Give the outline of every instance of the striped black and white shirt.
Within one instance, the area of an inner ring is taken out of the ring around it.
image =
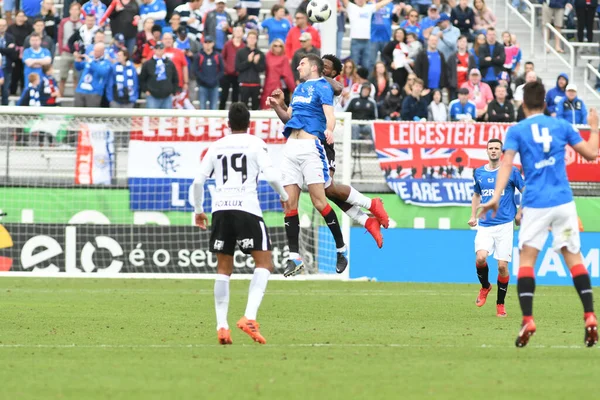
[[[192,10],[190,6],[191,3],[188,2],[179,6],[175,8],[174,12],[180,15],[181,23],[187,26],[188,32],[188,36],[193,39],[200,41],[202,36],[203,26],[202,22],[203,18],[203,15],[200,8]],[[194,18],[197,20],[192,23],[188,22],[190,18]]]

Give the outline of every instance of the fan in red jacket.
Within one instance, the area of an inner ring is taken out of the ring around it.
[[[308,17],[304,12],[298,11],[295,15],[295,26],[290,29],[285,41],[285,53],[289,60],[291,60],[296,51],[301,48],[300,37],[302,33],[309,32],[312,37],[312,45],[318,49],[321,49],[321,40],[319,32],[312,26],[308,24]]]
[[[282,79],[291,94],[295,88],[294,78],[290,66],[290,62],[284,51],[284,42],[280,39],[275,39],[271,44],[269,52],[266,55],[266,60],[265,81],[260,102],[261,109],[270,109],[270,107],[266,105],[266,98],[276,89],[282,88]]]

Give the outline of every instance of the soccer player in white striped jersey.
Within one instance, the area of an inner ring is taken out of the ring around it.
[[[240,102],[231,104],[228,123],[232,134],[222,138],[212,144],[201,162],[200,172],[192,184],[192,191],[195,210],[195,222],[202,229],[206,229],[208,220],[203,208],[205,182],[213,173],[216,187],[212,199],[212,223],[210,241],[210,250],[217,254],[217,275],[214,288],[215,305],[217,320],[217,333],[219,344],[232,344],[227,318],[229,301],[229,283],[233,268],[233,257],[237,243],[245,254],[251,254],[256,265],[250,287],[245,315],[237,322],[237,326],[257,342],[265,345],[266,339],[261,335],[256,317],[273,267],[270,239],[263,219],[257,192],[257,182],[260,171],[279,196],[287,209],[289,198],[281,183],[281,175],[273,166],[264,141],[258,137],[247,133],[250,122],[250,113],[245,104]]]

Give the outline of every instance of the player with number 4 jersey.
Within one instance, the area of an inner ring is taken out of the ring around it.
[[[229,299],[229,283],[233,268],[233,256],[237,244],[244,253],[252,255],[256,266],[250,287],[245,314],[236,325],[255,341],[263,344],[267,342],[260,332],[256,317],[270,275],[273,270],[270,239],[263,219],[257,192],[257,183],[260,172],[278,194],[286,207],[289,198],[281,183],[281,176],[273,166],[264,141],[258,137],[247,133],[250,122],[250,113],[245,104],[240,102],[231,104],[229,112],[229,124],[232,134],[224,137],[212,144],[201,162],[200,172],[192,185],[196,225],[205,230],[208,219],[203,209],[205,181],[212,175],[215,180],[215,189],[212,195],[212,226],[210,240],[210,250],[217,254],[217,275],[214,288],[218,341],[222,344],[232,344],[227,318]]]
[[[598,336],[597,319],[594,312],[592,287],[588,271],[584,266],[580,248],[579,226],[576,208],[566,172],[565,157],[565,147],[569,145],[588,161],[594,161],[598,156],[598,113],[592,108],[589,113],[590,137],[588,141],[583,140],[578,131],[568,122],[543,115],[545,104],[545,91],[542,83],[532,82],[525,85],[523,110],[527,118],[508,130],[504,147],[504,161],[498,173],[494,195],[491,200],[480,207],[480,215],[491,210],[498,211],[501,201],[501,194],[508,184],[515,155],[519,153],[527,184],[522,203],[523,214],[519,236],[520,261],[517,288],[523,319],[516,343],[517,348],[526,346],[530,338],[537,330],[533,317],[533,300],[535,289],[535,278],[534,267],[539,253],[543,248],[550,230],[553,236],[553,249],[562,254],[572,276],[574,285],[583,305],[585,330],[584,342],[589,348],[597,344]]]
[[[482,286],[476,300],[476,306],[481,307],[486,303],[487,295],[492,291],[492,286],[488,279],[489,270],[487,261],[487,257],[492,254],[498,263],[497,293],[496,310],[498,317],[506,317],[505,300],[508,288],[509,277],[508,264],[511,260],[513,245],[513,219],[518,226],[520,222],[520,216],[517,212],[517,206],[515,200],[515,189],[523,193],[525,184],[517,168],[513,166],[507,187],[501,194],[500,206],[495,216],[487,215],[478,222],[475,216],[479,205],[490,200],[494,196],[497,175],[500,165],[500,159],[502,152],[502,142],[498,139],[490,139],[487,144],[487,152],[489,163],[479,168],[474,171],[474,192],[472,200],[472,214],[468,223],[472,228],[478,225],[475,240],[476,265],[477,275]]]

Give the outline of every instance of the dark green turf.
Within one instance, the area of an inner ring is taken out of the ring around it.
[[[352,282],[270,282],[258,319],[269,344],[261,347],[236,328],[233,332],[233,347],[216,346],[212,281],[15,279],[3,278],[0,282],[2,328],[0,350],[0,398],[5,399],[403,399],[597,399],[599,350],[584,348],[581,305],[573,288],[539,287],[534,304],[538,332],[525,350],[513,347],[520,320],[514,287],[509,288],[506,320],[495,317],[495,297],[480,309],[474,305],[477,285],[441,285]],[[248,281],[233,281],[229,323],[233,326],[245,309]]]

